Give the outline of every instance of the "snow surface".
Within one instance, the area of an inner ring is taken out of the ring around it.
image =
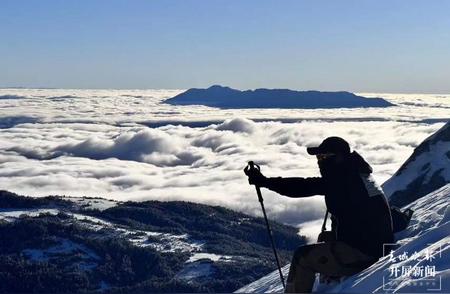
[[[101,198],[82,197],[78,197],[64,196],[62,199],[71,201],[79,207],[83,209],[96,209],[101,211],[117,206],[120,202],[114,200]]]
[[[185,280],[193,280],[202,277],[206,277],[211,275],[214,273],[214,269],[211,261],[204,261],[202,262],[196,262],[188,264],[179,272],[177,274],[174,278]]]
[[[177,235],[169,233],[157,232],[133,229],[129,227],[116,224],[96,217],[80,214],[82,213],[74,213],[68,212],[68,214],[80,221],[80,224],[83,224],[96,231],[107,229],[109,229],[109,234],[113,234],[128,239],[133,245],[144,247],[151,247],[158,251],[163,252],[197,252],[201,251],[204,244],[204,242],[200,240],[192,240],[188,234],[183,234]]]
[[[198,278],[202,278],[209,277],[213,275],[215,271],[213,265],[216,262],[228,262],[237,261],[244,257],[240,256],[234,256],[221,255],[210,253],[200,252],[192,254],[190,258],[186,262],[184,267],[176,274],[176,278],[189,281]]]
[[[213,262],[228,262],[232,261],[232,256],[219,255],[211,253],[203,252],[205,241],[192,239],[188,234],[181,234],[177,235],[169,233],[140,230],[133,229],[127,226],[121,225],[96,217],[88,215],[84,215],[81,211],[72,212],[63,208],[41,208],[39,209],[4,209],[0,210],[0,220],[14,221],[23,216],[32,217],[38,217],[43,213],[49,213],[53,215],[63,212],[73,218],[66,221],[71,222],[75,222],[79,225],[84,226],[93,232],[98,233],[98,237],[105,238],[114,237],[126,239],[136,246],[146,247],[150,247],[160,252],[185,252],[190,253],[190,258],[186,261],[185,265],[176,276],[179,279],[191,281],[197,278],[211,276],[215,271],[213,267]],[[22,251],[25,257],[34,262],[47,262],[52,259],[62,256],[77,256],[77,260],[72,262],[72,266],[84,271],[94,270],[98,265],[97,261],[101,259],[91,250],[83,245],[64,238],[55,238],[56,245],[51,246],[47,248],[27,248]],[[63,197],[75,203],[85,203],[85,199],[73,197]],[[105,291],[110,287],[105,283],[100,283],[98,291]],[[110,203],[108,200],[102,201],[96,198],[96,203]],[[87,205],[82,205],[83,210],[87,208]]]
[[[367,269],[353,276],[346,278],[340,283],[329,285],[316,283],[314,292],[375,293],[396,292],[403,293],[420,293],[429,292],[446,293],[450,292],[450,184],[447,185],[417,200],[407,206],[415,211],[409,227],[404,231],[396,234],[397,242],[400,246],[390,255],[384,257]],[[238,293],[268,293],[283,292],[279,277],[278,270],[236,291]],[[412,276],[403,276],[399,273],[395,276],[395,271],[411,270],[410,273],[419,272],[427,267],[435,267],[435,277],[421,275],[416,277]],[[289,265],[285,265],[282,272],[287,277]]]
[[[192,239],[188,234],[176,234],[133,229],[127,226],[121,225],[96,217],[84,214],[80,211],[74,212],[63,208],[53,207],[55,208],[5,209],[0,209],[0,220],[11,222],[23,217],[38,217],[42,214],[47,214],[56,215],[62,212],[76,219],[78,225],[84,226],[93,231],[99,232],[104,237],[111,236],[115,236],[126,239],[136,246],[146,247],[150,247],[160,252],[190,252],[194,254],[202,251],[205,241]],[[104,199],[93,199],[70,197],[63,197],[63,199],[69,200],[77,204],[81,203],[96,204],[100,203],[102,208],[112,204],[116,205],[117,202]],[[27,249],[30,258],[36,260],[40,258],[44,260],[48,258],[48,253],[51,253],[61,247],[55,247],[55,248],[43,250],[39,249]],[[193,257],[195,260],[205,258],[213,260],[222,256],[217,255],[204,253],[204,256],[200,255]],[[83,205],[83,209],[88,209],[95,206],[89,206]],[[228,259],[228,256],[223,256],[223,260]],[[70,247],[67,242],[62,245]],[[90,201],[95,200],[95,202]]]
[[[77,261],[73,262],[72,266],[84,271],[92,270],[97,267],[98,263],[96,262],[101,259],[96,253],[82,244],[74,242],[68,239],[62,238],[55,238],[55,241],[59,244],[42,249],[25,249],[21,252],[31,261],[38,262],[45,262],[63,255],[66,256],[77,256]]]
[[[185,252],[190,253],[190,258],[186,261],[185,265],[179,272],[176,277],[179,279],[190,281],[198,278],[211,276],[215,271],[213,265],[214,262],[228,262],[232,261],[232,256],[219,255],[211,253],[203,252],[205,241],[192,239],[188,234],[181,234],[177,235],[169,233],[140,230],[133,229],[127,226],[121,225],[96,217],[88,215],[84,215],[81,211],[74,212],[61,208],[41,208],[39,209],[4,209],[0,210],[0,220],[14,221],[23,216],[32,217],[38,217],[43,213],[49,213],[53,215],[63,212],[73,218],[66,221],[71,222],[75,222],[79,225],[84,226],[93,232],[98,233],[98,237],[105,238],[114,237],[126,239],[136,246],[146,247],[150,247],[160,252]],[[76,260],[72,262],[72,266],[84,271],[94,270],[98,265],[99,256],[94,252],[82,244],[77,243],[68,239],[60,238],[55,238],[56,245],[51,246],[47,248],[27,248],[22,251],[25,257],[34,262],[45,262],[63,256],[77,256]],[[71,197],[63,197],[78,204],[85,203],[86,199]],[[98,291],[103,291],[108,290],[109,286],[105,283],[100,283]],[[102,201],[98,198],[95,203],[110,203],[108,200]],[[87,205],[82,205],[83,210],[87,208]]]
[[[433,175],[439,174],[445,181],[450,182],[450,159],[449,155],[450,147],[450,141],[442,140],[438,140],[442,137],[448,137],[447,133],[450,133],[450,121],[439,130],[424,141],[421,145],[426,145],[430,148],[419,154],[412,160],[408,160],[402,168],[383,184],[383,189],[387,196],[394,194],[394,192],[399,191],[406,190],[411,183],[418,178],[423,175],[425,176],[422,185],[429,183]]]
[[[229,261],[233,258],[232,256],[220,255],[209,253],[196,253],[192,255],[187,262],[194,262],[199,260],[203,260],[205,259],[210,260],[215,262],[220,261],[225,261],[225,262]]]
[[[146,247],[148,246],[153,248],[161,252],[197,252],[201,250],[204,244],[204,241],[194,240],[190,239],[189,235],[186,234],[176,235],[168,233],[163,233],[146,231],[132,230],[127,230],[126,234],[131,242],[138,246]],[[150,239],[149,237],[155,237]]]
[[[16,219],[22,217],[20,216],[33,217],[37,217],[41,214],[47,214],[56,215],[60,212],[59,211],[58,209],[48,208],[42,208],[38,209],[34,208],[30,208],[32,209],[0,209],[0,220],[10,221],[14,221]]]

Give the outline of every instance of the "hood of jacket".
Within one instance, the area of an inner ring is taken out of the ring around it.
[[[359,172],[357,173],[366,174],[371,174],[373,171],[372,167],[370,166],[360,154],[355,151],[353,151],[350,155],[350,163],[354,169],[355,169]]]

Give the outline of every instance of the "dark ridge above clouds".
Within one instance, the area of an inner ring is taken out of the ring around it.
[[[261,89],[240,91],[229,87],[215,85],[205,89],[192,88],[163,102],[174,105],[202,105],[221,108],[302,108],[306,109],[323,108],[349,108],[372,107],[386,107],[395,105],[381,98],[368,98],[356,95],[352,93],[343,91],[335,92],[305,91],[298,91],[286,89]]]

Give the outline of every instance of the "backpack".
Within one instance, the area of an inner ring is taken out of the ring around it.
[[[410,221],[412,217],[414,211],[409,208],[403,211],[399,208],[392,205],[390,209],[392,218],[393,228],[393,233],[396,233],[402,231],[407,228]],[[335,232],[326,230],[326,225],[329,213],[327,209],[325,215],[320,234],[319,234],[317,242],[328,242],[335,241],[336,237]]]

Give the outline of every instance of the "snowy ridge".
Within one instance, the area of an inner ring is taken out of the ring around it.
[[[174,270],[172,278],[186,284],[197,283],[213,283],[231,274],[242,276],[247,279],[236,286],[233,278],[228,288],[233,290],[268,272],[270,267],[266,267],[262,273],[250,279],[241,273],[234,273],[232,269],[237,265],[244,270],[247,265],[253,266],[260,265],[261,261],[256,257],[250,257],[236,249],[227,254],[219,249],[219,253],[205,240],[198,234],[181,230],[162,229],[157,225],[147,227],[141,223],[133,223],[121,222],[120,216],[116,218],[105,212],[109,209],[125,209],[124,218],[130,217],[146,208],[158,206],[158,203],[137,205],[121,203],[116,201],[99,198],[86,198],[53,196],[45,199],[19,196],[3,190],[2,203],[6,208],[0,209],[0,222],[4,225],[19,226],[24,221],[35,220],[42,226],[46,226],[47,219],[56,219],[60,225],[68,227],[75,225],[83,232],[83,236],[56,234],[48,237],[45,242],[35,242],[20,249],[18,253],[28,261],[36,264],[43,263],[57,264],[69,271],[90,272],[103,269],[104,257],[98,250],[89,240],[96,240],[97,245],[112,239],[126,241],[134,248],[139,247],[143,249],[155,250],[163,256],[174,256],[178,258],[176,270]],[[225,221],[218,215],[218,219],[236,226],[247,227],[252,220],[247,216],[234,214]],[[100,288],[104,288],[102,282],[96,280],[95,284]],[[214,210],[214,208],[203,207],[197,209]],[[148,218],[152,218],[152,213],[145,212]],[[235,223],[229,220],[238,219]],[[107,283],[108,288],[113,284]],[[177,208],[184,208],[182,204]],[[293,227],[293,234],[297,237]],[[215,215],[209,211],[210,216]],[[196,206],[190,206],[195,210]]]
[[[8,222],[13,222],[23,217],[38,217],[42,214],[56,215],[63,212],[72,218],[68,222],[76,221],[78,224],[90,229],[96,238],[104,238],[112,236],[130,241],[133,245],[141,247],[150,247],[160,252],[187,252],[191,255],[176,277],[183,280],[189,281],[214,274],[213,265],[216,262],[230,262],[243,259],[239,256],[225,256],[204,252],[203,247],[204,241],[198,240],[194,240],[187,234],[175,234],[134,229],[127,226],[121,225],[79,212],[75,213],[61,208],[42,208],[34,209],[4,209],[0,210],[0,220]],[[84,246],[67,239],[55,239],[56,245],[41,249],[29,248],[22,251],[25,257],[32,261],[47,261],[64,256],[76,254],[80,257],[72,266],[85,270],[92,270],[96,268],[99,257]],[[103,209],[114,206],[112,201],[108,200],[96,199],[95,200],[75,197],[64,197],[65,200],[73,201],[76,205],[75,207]]]
[[[446,293],[450,292],[450,184],[449,184],[419,199],[407,206],[415,211],[409,227],[396,235],[398,247],[390,256],[386,256],[370,267],[356,275],[344,279],[341,283],[333,285],[325,285],[316,283],[314,291],[336,293],[340,292],[353,293],[383,293],[388,292],[411,293],[420,293],[429,292]],[[283,293],[277,270],[268,275],[236,291],[238,293]],[[435,266],[435,277],[420,277],[395,275],[395,267],[400,270],[409,269],[411,273],[420,271],[428,266]],[[289,264],[283,268],[283,272],[287,275]],[[408,259],[401,260],[401,256],[408,256]]]
[[[435,190],[450,181],[450,122],[447,122],[442,128],[422,142],[408,159],[391,178],[383,184],[383,190],[390,199],[391,203],[398,206],[403,206]]]
[[[64,238],[55,238],[54,241],[57,242],[57,245],[51,246],[45,249],[26,249],[21,252],[32,261],[41,262],[47,262],[53,258],[57,258],[61,255],[73,255],[77,257],[73,262],[72,267],[76,267],[83,270],[91,270],[98,266],[97,261],[101,259],[97,254],[83,245]]]
[[[80,197],[62,196],[64,197],[60,197],[64,200],[68,200],[75,204],[80,209],[97,209],[101,211],[115,206],[122,202],[109,199],[100,198],[86,197]]]
[[[42,208],[38,209],[4,209],[0,210],[0,220],[11,222],[23,217],[38,217],[42,214],[58,215],[58,213],[64,213],[74,218],[78,224],[82,225],[99,234],[99,237],[113,236],[125,238],[135,245],[145,247],[149,246],[161,252],[173,252],[177,251],[184,252],[200,252],[202,249],[203,242],[191,239],[187,234],[176,234],[139,230],[107,221],[100,218],[80,213],[74,213],[63,209],[51,208]],[[203,258],[209,258],[207,255]]]
[[[22,216],[33,217],[37,217],[42,214],[46,214],[57,215],[60,211],[60,210],[53,208],[34,208],[30,209],[0,209],[0,220],[8,221],[14,221]]]

